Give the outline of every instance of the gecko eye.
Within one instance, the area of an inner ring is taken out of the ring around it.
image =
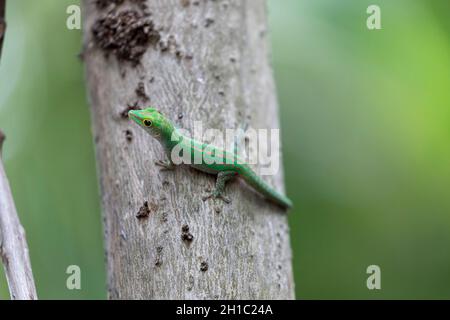
[[[145,119],[144,121],[143,119],[143,123],[146,127],[150,127],[152,125],[152,121],[147,119]]]

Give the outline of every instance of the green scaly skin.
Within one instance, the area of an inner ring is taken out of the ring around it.
[[[243,179],[256,190],[270,200],[284,208],[288,208],[292,207],[292,202],[285,196],[278,192],[268,184],[251,169],[248,164],[244,163],[234,152],[230,152],[195,140],[181,134],[174,126],[171,121],[166,118],[154,108],[150,108],[142,110],[132,110],[128,112],[129,117],[151,135],[158,140],[165,150],[168,156],[169,161],[159,161],[155,163],[167,170],[174,169],[175,165],[172,161],[170,156],[173,148],[178,144],[182,144],[183,150],[190,150],[191,162],[190,166],[198,170],[211,174],[217,175],[216,186],[214,191],[203,199],[205,200],[212,197],[221,199],[227,203],[231,201],[224,194],[226,182],[238,176]],[[194,164],[194,154],[201,152],[202,164]],[[219,163],[215,160],[219,158],[224,160]]]

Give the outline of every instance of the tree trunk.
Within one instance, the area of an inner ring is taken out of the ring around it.
[[[195,121],[202,121],[204,128],[275,128],[279,126],[275,90],[270,67],[265,1],[208,1],[204,0],[156,1],[90,1],[84,0],[84,52],[102,201],[106,247],[109,297],[113,299],[294,299],[294,292],[287,215],[237,180],[228,184],[226,193],[233,203],[221,206],[217,213],[212,200],[204,202],[205,189],[214,187],[215,180],[213,176],[179,166],[172,172],[161,172],[153,163],[164,158],[164,151],[154,139],[126,118],[127,105],[154,106],[183,129],[192,129]],[[284,189],[281,171],[277,176],[264,177],[278,189]]]

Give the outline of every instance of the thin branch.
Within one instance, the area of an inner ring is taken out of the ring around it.
[[[5,14],[5,6],[6,0],[0,0],[0,57],[1,57],[3,42],[6,29],[6,23],[4,18]]]
[[[33,278],[27,243],[24,230],[19,220],[16,209],[1,158],[0,159],[0,254],[4,267],[10,293],[11,299],[24,300],[33,300],[37,299],[37,295]],[[0,130],[0,153],[1,151],[5,136]]]
[[[29,253],[24,230],[20,222],[6,175],[1,157],[2,148],[5,136],[0,129],[0,254],[4,267],[10,293],[11,299],[26,300],[36,300],[37,296],[29,257]],[[4,19],[6,0],[0,0],[0,58],[6,26]]]
[[[1,152],[5,136],[0,129],[0,254],[4,267],[10,293],[11,299],[26,300],[36,300],[37,296],[35,287],[24,229],[20,223],[17,212],[1,158]],[[0,58],[6,26],[4,19],[6,0],[0,0]]]

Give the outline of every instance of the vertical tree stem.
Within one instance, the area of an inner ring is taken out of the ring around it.
[[[0,59],[1,57],[1,56],[3,44],[6,28],[5,15],[5,10],[6,0],[0,0]]]
[[[37,296],[35,287],[24,229],[20,223],[1,157],[2,148],[5,137],[0,129],[0,255],[3,263],[11,298],[20,300],[37,299]],[[6,0],[0,0],[0,59],[1,57],[2,47],[6,28],[6,24],[4,19],[5,13],[5,4]]]
[[[0,156],[0,253],[6,276],[10,293],[11,299],[26,300],[32,300],[37,299],[37,296],[34,282],[24,229],[20,223],[6,175],[4,169],[2,161]],[[0,152],[1,152],[4,136],[0,130]]]
[[[164,158],[164,153],[155,140],[124,117],[128,105],[155,106],[180,127],[193,130],[194,121],[202,121],[203,128],[279,128],[275,89],[270,66],[265,1],[260,0],[198,1],[129,1],[104,7],[93,1],[84,1],[84,53],[103,210],[108,275],[109,297],[115,299],[125,298],[148,299],[294,299],[290,244],[286,214],[237,180],[227,185],[227,195],[233,199],[229,205],[201,201],[206,189],[214,186],[215,177],[179,166],[174,172],[160,172],[153,162]],[[278,189],[284,189],[281,171],[278,175],[266,178]]]

